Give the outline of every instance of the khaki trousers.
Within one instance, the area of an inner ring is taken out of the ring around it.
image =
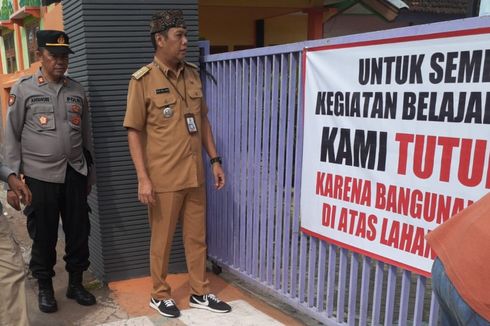
[[[179,217],[182,223],[185,253],[190,285],[192,294],[201,295],[209,293],[209,282],[206,275],[206,257],[207,253],[206,238],[206,220],[205,216],[206,204],[205,188],[202,186],[197,188],[190,188],[175,192],[161,193],[156,193],[156,203],[149,208],[149,218],[151,230],[150,259],[150,266],[153,285],[152,297],[159,300],[169,299],[171,295],[171,287],[166,281],[170,253],[173,237]]]
[[[0,214],[0,325],[5,326],[24,326],[29,325],[27,313],[27,308],[25,288],[25,277],[24,264],[19,247],[12,235],[8,222],[4,216]]]

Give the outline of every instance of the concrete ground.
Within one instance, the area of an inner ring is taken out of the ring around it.
[[[195,325],[235,325],[239,326],[254,325],[266,326],[285,325],[321,325],[320,323],[300,313],[290,306],[281,303],[256,288],[252,289],[244,286],[242,281],[225,272],[219,276],[208,272],[213,292],[220,298],[230,303],[233,309],[232,313],[224,314],[218,314],[198,309],[188,309],[189,290],[186,273],[169,275],[169,280],[173,288],[173,296],[182,312],[182,316],[177,319],[171,319],[160,316],[157,312],[148,306],[151,281],[149,277],[140,278],[103,284],[96,279],[88,272],[84,274],[84,285],[97,297],[97,304],[89,307],[79,305],[73,300],[66,298],[65,294],[68,278],[62,258],[64,250],[63,234],[61,232],[57,247],[58,261],[55,267],[56,276],[53,280],[55,292],[59,310],[55,313],[46,314],[39,311],[37,304],[37,283],[28,273],[27,282],[27,298],[31,323],[35,326],[94,326],[98,325],[109,326],[119,326],[123,325],[140,326],[165,325],[172,326]],[[26,218],[5,204],[5,191],[0,191],[0,199],[4,205],[4,214],[7,218],[23,253],[24,259],[27,263],[30,258],[31,241],[27,235],[26,226]]]

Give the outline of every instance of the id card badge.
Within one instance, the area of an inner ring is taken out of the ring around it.
[[[186,113],[184,116],[188,132],[190,133],[188,134],[194,134],[198,132],[197,127],[197,125],[195,119],[194,114],[190,113]]]

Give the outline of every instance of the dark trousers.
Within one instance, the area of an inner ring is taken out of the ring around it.
[[[89,257],[88,238],[90,231],[90,224],[88,215],[87,194],[87,177],[77,172],[68,165],[64,184],[46,182],[29,177],[24,178],[32,193],[32,204],[26,208],[28,233],[33,241],[30,264],[30,269],[34,278],[41,279],[48,279],[53,277],[55,273],[53,268],[56,262],[56,247],[58,235],[59,219],[61,215],[63,229],[65,234],[65,254],[63,258],[66,263],[66,271],[71,272],[83,272],[89,267]]]

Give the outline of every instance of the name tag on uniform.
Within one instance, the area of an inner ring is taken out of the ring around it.
[[[162,94],[171,92],[169,90],[169,88],[159,88],[161,89],[157,89],[155,90],[156,94]]]
[[[187,113],[184,115],[187,128],[188,131],[190,135],[197,133],[198,131],[197,129],[197,125],[195,119],[194,114],[190,113]]]
[[[31,105],[36,104],[42,103],[40,104],[47,103],[51,103],[51,100],[49,96],[33,96],[28,99],[28,103]]]

